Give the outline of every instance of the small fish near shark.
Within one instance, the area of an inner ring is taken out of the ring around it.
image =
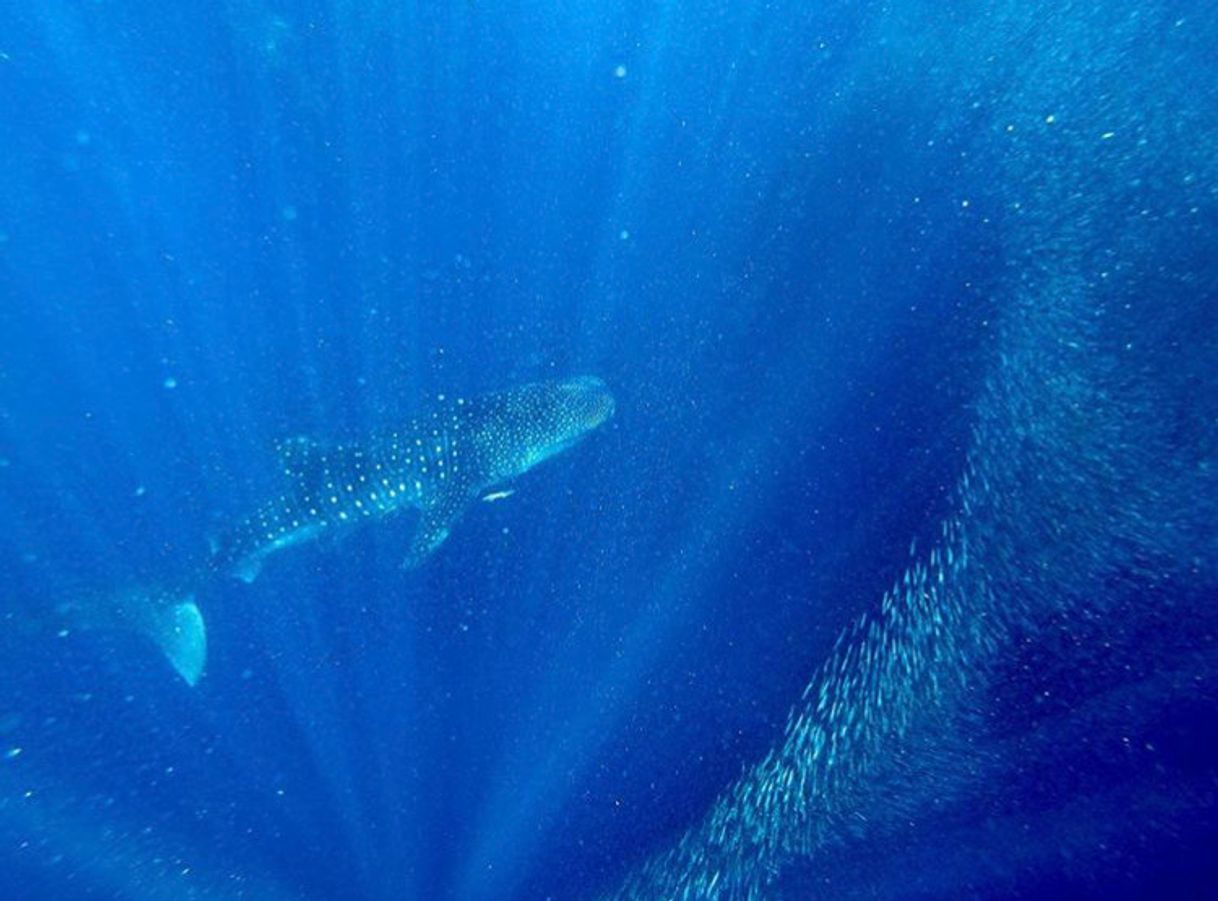
[[[206,626],[194,598],[199,587],[217,576],[229,576],[248,583],[256,580],[267,559],[285,549],[328,536],[343,536],[360,524],[384,520],[402,511],[415,509],[420,517],[403,559],[404,568],[416,569],[441,546],[468,507],[480,499],[496,502],[513,493],[503,485],[571,446],[613,417],[616,402],[602,379],[583,377],[534,383],[480,397],[442,399],[437,406],[392,430],[372,435],[362,442],[327,445],[299,437],[282,442],[278,449],[285,489],[211,544],[211,556],[203,568],[185,587],[148,587],[128,589],[111,596],[107,604],[75,603],[58,607],[61,620],[82,626],[132,629],[152,639],[184,681],[193,686],[201,678],[206,660]]]

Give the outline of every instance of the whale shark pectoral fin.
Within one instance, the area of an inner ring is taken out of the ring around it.
[[[413,538],[402,564],[403,569],[411,570],[419,567],[448,537],[450,530],[446,528],[439,528],[424,532],[420,529]]]
[[[454,524],[464,510],[464,503],[449,502],[430,506],[423,510],[402,565],[404,569],[414,569],[421,565],[448,537]]]

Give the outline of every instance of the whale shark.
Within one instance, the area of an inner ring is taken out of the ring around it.
[[[565,380],[534,383],[481,397],[440,398],[434,408],[390,431],[374,435],[365,441],[327,446],[305,437],[292,437],[277,447],[285,490],[244,519],[230,533],[213,543],[212,566],[247,583],[255,581],[268,557],[284,549],[331,535],[340,535],[365,522],[382,520],[407,509],[420,514],[402,566],[416,569],[447,539],[454,525],[473,502],[490,490],[489,500],[504,498],[504,491],[492,491],[576,443],[614,415],[614,398],[602,380],[584,376]]]
[[[610,419],[616,410],[613,395],[600,378],[584,376],[526,384],[512,389],[470,398],[441,396],[433,406],[395,428],[370,435],[362,441],[329,444],[299,436],[282,441],[277,448],[282,490],[220,537],[210,540],[211,552],[205,564],[190,577],[163,584],[124,588],[108,595],[62,604],[55,610],[59,621],[77,628],[134,630],[151,639],[181,678],[192,687],[203,676],[207,647],[205,619],[195,600],[201,589],[218,578],[232,577],[248,584],[256,579],[268,558],[282,550],[326,537],[340,537],[369,522],[382,521],[405,511],[416,511],[418,520],[403,557],[404,569],[417,569],[443,544],[464,512],[480,499],[496,502],[513,493],[505,485],[544,461],[568,449]]]

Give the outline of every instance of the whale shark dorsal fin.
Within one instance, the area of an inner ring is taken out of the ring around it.
[[[295,482],[307,485],[315,484],[320,478],[324,464],[324,450],[320,443],[306,436],[297,435],[280,440],[276,445],[276,452],[280,467],[284,475]]]

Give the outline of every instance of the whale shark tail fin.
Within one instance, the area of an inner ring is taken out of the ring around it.
[[[54,622],[63,635],[74,629],[106,631],[118,630],[134,632],[147,638],[159,649],[175,672],[192,688],[202,677],[206,662],[207,642],[205,622],[192,593],[181,593],[157,589],[127,589],[106,595],[89,595],[58,605]]]
[[[161,651],[178,675],[190,686],[195,686],[203,674],[206,661],[207,642],[205,622],[199,609],[191,596],[182,600],[158,607],[143,618],[141,631],[150,638]]]

